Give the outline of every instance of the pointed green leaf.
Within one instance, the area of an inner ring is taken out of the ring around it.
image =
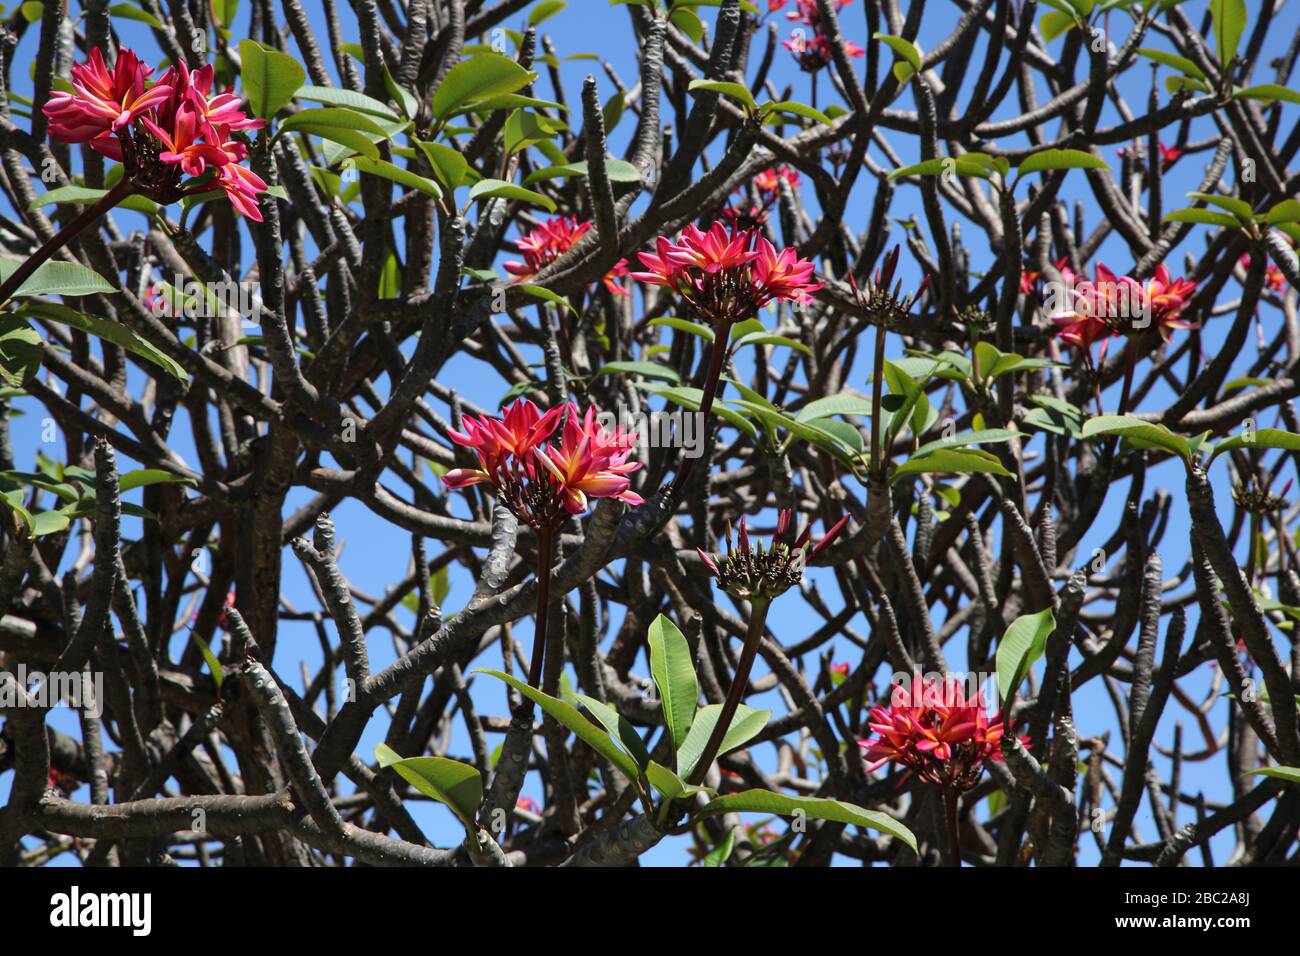
[[[1032,666],[1045,652],[1047,638],[1055,628],[1056,624],[1051,608],[1032,614],[1020,616],[1008,627],[997,647],[996,664],[1000,697],[1005,701],[1010,700],[1012,694],[1019,686]]]
[[[1109,169],[1108,164],[1102,159],[1084,151],[1069,149],[1047,149],[1031,154],[1018,167],[1019,176],[1037,172],[1067,169]]]
[[[586,718],[574,707],[566,702],[550,696],[510,675],[490,669],[479,669],[479,672],[498,678],[517,690],[602,755],[630,780],[638,780],[639,770],[635,761],[606,733]]]
[[[651,673],[659,692],[662,710],[675,750],[680,749],[690,729],[695,713],[698,696],[698,686],[690,647],[684,636],[671,620],[660,613],[649,627],[647,635],[650,658]]]
[[[252,40],[240,41],[241,79],[253,115],[263,119],[270,119],[293,99],[306,80],[306,72],[294,57],[268,48]]]
[[[403,758],[382,742],[374,748],[379,766],[390,768],[424,795],[447,805],[470,831],[474,829],[478,809],[482,802],[482,778],[478,770],[468,764],[446,758],[429,756],[409,758]]]
[[[494,52],[485,51],[459,63],[448,72],[434,93],[431,105],[432,113],[440,120],[445,119],[462,106],[492,97],[516,92],[535,80],[538,75],[525,69],[510,57]]]
[[[686,778],[690,777],[721,715],[722,705],[711,704],[700,708],[695,714],[691,729],[677,752],[677,766],[679,774]],[[719,757],[743,746],[763,729],[771,719],[771,711],[756,709],[743,704],[739,704],[717,753]]]
[[[722,94],[743,104],[749,111],[753,112],[757,110],[757,103],[747,87],[739,83],[727,81],[717,81],[698,79],[691,82],[688,87],[688,91],[702,90]]]
[[[803,814],[810,818],[855,825],[879,831],[894,837],[916,851],[916,838],[908,827],[887,814],[869,810],[841,801],[807,797],[794,797],[759,789],[754,789],[715,798],[707,804],[700,815],[708,816],[726,813],[756,812],[792,816]]]

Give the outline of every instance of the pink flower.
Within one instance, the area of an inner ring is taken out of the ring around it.
[[[595,420],[595,409],[590,409],[580,424],[577,405],[570,403],[568,415],[561,430],[561,441],[558,447],[545,443],[533,449],[533,453],[549,473],[568,513],[575,515],[585,513],[590,498],[614,498],[635,506],[643,503],[644,499],[629,488],[629,475],[639,469],[640,464],[627,461],[631,452],[630,444],[627,448],[620,433],[608,434]]]
[[[525,262],[506,262],[503,267],[512,275],[520,279],[532,276],[570,250],[591,229],[591,222],[579,222],[574,216],[553,218],[532,230],[515,243],[516,250],[524,256]]]
[[[527,474],[531,475],[531,451],[554,432],[564,408],[557,407],[542,414],[530,400],[521,398],[506,410],[502,419],[465,416],[463,433],[451,429],[448,433],[454,442],[473,451],[481,463],[479,469],[454,469],[442,477],[448,488],[457,489],[480,483],[488,483],[500,487],[503,480],[502,470],[511,458],[527,467]]]
[[[1165,342],[1171,341],[1173,329],[1196,329],[1198,324],[1180,320],[1179,317],[1197,289],[1197,283],[1186,278],[1172,279],[1167,267],[1162,263],[1157,269],[1155,275],[1148,283],[1147,294],[1153,317],[1157,323],[1159,332]]]
[[[705,232],[690,224],[684,229],[677,244],[661,236],[656,241],[656,253],[637,253],[647,272],[630,273],[630,277],[646,284],[669,288],[679,293],[697,313],[717,326],[724,326],[749,317],[772,301],[783,300],[804,304],[824,285],[812,281],[813,265],[807,260],[799,259],[794,249],[785,249],[778,254],[773,246],[755,230],[729,230],[717,221]]]
[[[1284,291],[1288,284],[1285,276],[1276,264],[1269,262],[1266,268],[1265,287],[1271,291],[1277,293]],[[1249,269],[1251,258],[1249,253],[1243,253],[1238,260],[1243,269]]]
[[[1096,341],[1108,338],[1112,334],[1109,325],[1094,316],[1066,313],[1054,316],[1050,319],[1058,328],[1057,336],[1066,344],[1083,351],[1090,351],[1092,346]]]
[[[191,72],[183,61],[175,67],[169,69],[160,82],[168,82],[176,88],[183,100],[195,109],[212,125],[225,127],[229,131],[263,128],[266,122],[262,119],[248,117],[242,110],[242,104],[232,87],[214,97],[211,93],[214,77],[214,67],[209,64]]]
[[[968,699],[962,681],[952,677],[925,680],[917,673],[909,687],[903,684],[895,684],[889,707],[875,707],[870,712],[870,728],[877,736],[871,740],[859,740],[870,772],[891,761],[901,765],[925,782],[966,791],[978,783],[985,761],[1001,762],[1000,742],[1004,732],[1001,715],[987,715],[982,692]]]
[[[210,98],[214,67],[209,65],[192,72],[183,64],[168,70],[156,84],[146,85],[154,69],[142,63],[128,47],[120,50],[112,72],[107,69],[100,49],[92,49],[88,63],[73,66],[73,93],[55,93],[44,108],[53,138],[72,143],[88,143],[93,149],[122,163],[127,180],[139,193],[166,205],[188,194],[214,188],[224,191],[238,212],[258,222],[262,219],[256,196],[268,189],[263,179],[238,164],[246,158],[247,146],[229,140],[230,131],[262,128],[264,121],[248,118],[239,108],[239,100],[229,91]],[[213,167],[218,171],[211,183],[187,188],[181,184],[181,174],[198,177]]]
[[[790,50],[801,69],[806,72],[816,72],[829,65],[833,57],[831,47],[827,38],[818,29],[810,40],[799,35],[790,40],[782,41],[782,45]],[[859,58],[865,55],[865,50],[853,42],[846,39],[843,42],[845,51],[850,57]]]
[[[240,148],[232,157],[233,152],[212,143],[217,139],[215,132],[197,111],[185,103],[177,112],[170,130],[163,130],[147,116],[141,116],[140,121],[164,148],[158,157],[164,162],[178,164],[187,175],[194,176],[202,175],[207,165],[222,166],[234,160],[242,159],[246,151],[241,144],[230,144]]]
[[[163,81],[149,87],[145,84],[154,69],[142,63],[129,48],[122,48],[112,70],[107,68],[100,49],[92,48],[88,63],[74,65],[71,70],[74,93],[55,92],[42,110],[50,121],[49,132],[54,138],[71,143],[89,143],[101,153],[106,146],[112,159],[114,147],[106,142],[120,130],[128,128],[136,117],[147,113],[172,96],[173,88]]]
[[[799,258],[796,250],[791,247],[783,250],[778,254],[767,238],[758,238],[758,255],[753,264],[752,270],[756,286],[759,291],[760,308],[775,299],[790,301],[803,305],[811,301],[813,293],[823,288],[825,283],[813,281],[813,264],[808,260]]]
[[[519,282],[534,275],[572,249],[592,227],[591,221],[579,221],[575,216],[553,218],[532,230],[515,243],[516,250],[524,256],[524,262],[508,261],[502,265]],[[627,274],[627,259],[619,259],[601,281],[611,293],[618,295],[630,294],[617,280]]]
[[[781,180],[787,182],[792,189],[798,189],[802,182],[800,175],[797,171],[787,166],[779,166],[770,168],[758,174],[753,180],[755,186],[759,191],[766,205],[770,207],[779,197]]]
[[[786,19],[815,27],[820,24],[820,12],[817,5],[816,0],[795,0],[796,8],[786,13]],[[836,0],[837,11],[842,9],[852,2],[852,0]],[[774,10],[784,6],[784,0],[778,6],[770,8]]]
[[[644,500],[629,488],[629,478],[641,465],[630,461],[635,439],[620,429],[609,432],[599,424],[596,408],[589,408],[584,416],[573,402],[541,413],[531,401],[519,399],[499,418],[466,416],[463,432],[449,431],[453,441],[474,451],[480,467],[455,469],[442,477],[449,489],[484,483],[494,486],[501,502],[534,529],[553,529],[567,515],[584,513],[591,498],[613,497],[636,506]],[[548,441],[565,415],[559,447],[552,447]]]

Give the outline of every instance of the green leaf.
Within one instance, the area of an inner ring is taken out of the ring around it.
[[[1058,37],[1077,26],[1076,18],[1070,13],[1059,11],[1052,11],[1044,14],[1040,22],[1040,27],[1043,35],[1044,41],[1050,43]]]
[[[162,23],[155,17],[129,3],[115,3],[109,7],[109,16],[132,20],[146,24],[158,30],[164,30]],[[32,5],[40,8],[40,2]],[[29,5],[23,4],[23,10]]]
[[[1212,19],[1217,52],[1220,64],[1227,67],[1237,53],[1241,37],[1247,24],[1247,10],[1245,0],[1210,0],[1209,9]]]
[[[255,41],[246,39],[239,43],[242,85],[249,101],[250,109],[254,116],[264,119],[270,119],[293,99],[306,80],[306,72],[294,57],[265,47]]]
[[[528,186],[538,181],[557,178],[586,177],[589,173],[587,161],[551,166],[536,170],[525,177],[521,185]],[[640,184],[642,180],[641,174],[637,167],[626,161],[605,157],[605,168],[607,176],[612,183],[633,183]]]
[[[46,205],[90,205],[100,200],[108,193],[109,189],[98,189],[75,185],[69,185],[47,191],[30,204],[29,209],[36,209]],[[128,209],[150,215],[155,215],[160,208],[158,203],[138,194],[127,197],[118,204],[119,208]]]
[[[122,475],[119,480],[119,490],[124,493],[139,487],[144,487],[159,484],[176,483],[197,486],[195,478],[180,475],[159,469],[137,469]]]
[[[741,103],[751,112],[757,111],[758,107],[754,98],[747,87],[739,83],[728,81],[718,81],[698,79],[691,82],[688,87],[688,91],[702,90],[722,94]]]
[[[539,285],[525,283],[513,285],[512,287],[533,297],[542,299],[555,305],[563,308],[576,316],[577,312],[567,299],[554,291]]]
[[[651,672],[660,695],[661,707],[675,750],[680,749],[690,730],[695,713],[698,694],[698,687],[690,647],[684,636],[671,620],[660,613],[650,625],[647,634]]]
[[[901,37],[877,32],[873,34],[873,38],[886,44],[891,50],[911,67],[913,72],[920,72],[922,62],[919,52],[913,43]]]
[[[707,868],[720,867],[729,859],[734,849],[736,829],[730,827],[721,845],[709,851],[701,864]]]
[[[596,377],[609,374],[622,374],[639,375],[647,378],[658,379],[675,383],[680,382],[681,378],[676,369],[658,362],[638,361],[616,361],[605,364],[595,373]]]
[[[125,326],[111,320],[76,311],[65,306],[51,303],[26,303],[22,309],[25,314],[48,321],[56,322],[76,328],[117,345],[158,366],[182,382],[187,381],[189,377],[183,366]]]
[[[550,696],[510,675],[490,669],[478,669],[482,673],[497,677],[520,692],[608,760],[631,781],[636,781],[640,773],[636,763],[610,736],[588,720],[574,707],[566,702]]]
[[[1000,698],[1009,702],[1013,693],[1024,679],[1030,668],[1045,652],[1047,638],[1057,626],[1051,608],[1033,614],[1020,616],[1008,627],[997,647],[996,665]]]
[[[469,163],[458,149],[440,143],[415,140],[417,147],[423,151],[435,174],[447,189],[454,190],[465,182],[469,169]]]
[[[778,113],[797,116],[813,120],[829,127],[834,127],[834,121],[826,114],[810,106],[794,101],[777,101],[763,104],[762,110],[765,114]]]
[[[689,778],[695,769],[705,746],[714,731],[722,710],[722,705],[710,704],[696,710],[690,731],[677,751],[677,770],[684,778]],[[765,728],[771,717],[771,711],[756,709],[743,704],[739,704],[720,746],[716,756],[720,757],[743,746]]]
[[[1048,149],[1031,154],[1018,166],[1018,174],[1022,176],[1036,172],[1067,169],[1109,169],[1108,164],[1103,160],[1085,151],[1069,149]]]
[[[1191,60],[1165,51],[1147,48],[1140,48],[1136,52],[1141,55],[1161,64],[1203,81],[1209,81],[1203,70]]]
[[[1171,452],[1185,461],[1190,458],[1191,451],[1186,438],[1171,431],[1164,425],[1147,422],[1128,415],[1104,415],[1091,418],[1084,424],[1081,436],[1085,439],[1101,435],[1119,434],[1131,442],[1137,448],[1158,448]]]
[[[64,296],[76,296],[115,292],[117,288],[97,273],[76,263],[51,260],[43,263],[35,269],[13,294],[13,298],[56,294]],[[8,279],[21,264],[18,260],[0,259],[0,281]]]
[[[887,178],[891,180],[906,176],[917,175],[921,176],[940,175],[950,172],[960,176],[973,176],[984,179],[990,179],[989,166],[968,154],[957,157],[944,157],[928,160],[891,171]]]
[[[413,93],[400,86],[392,76],[386,64],[383,65],[383,79],[385,88],[389,95],[399,106],[404,117],[409,120],[414,118],[418,109],[419,101]]]
[[[646,777],[653,787],[670,800],[701,792],[711,792],[707,788],[688,784],[674,772],[654,761],[650,761],[645,769]]]
[[[470,201],[492,198],[502,198],[530,203],[540,206],[553,213],[556,209],[555,203],[544,195],[517,185],[498,179],[482,179],[471,188]]]
[[[434,116],[442,121],[460,108],[475,101],[515,92],[537,79],[537,73],[526,70],[510,57],[494,52],[481,52],[451,68],[434,93],[431,106]]]
[[[540,114],[529,110],[515,109],[505,121],[503,132],[505,149],[509,153],[518,152],[536,144],[552,139],[557,133],[557,125]]]
[[[936,450],[947,448],[961,448],[973,445],[1004,442],[1021,436],[1019,432],[1011,429],[980,429],[957,433],[950,437],[937,439],[926,444],[917,449],[915,455],[924,455]]]
[[[607,704],[585,695],[575,695],[577,700],[600,722],[612,739],[618,742],[643,770],[650,763],[650,755],[643,741],[629,721]]]
[[[0,315],[0,378],[7,386],[17,388],[29,382],[39,369],[43,353],[41,336],[22,319],[13,315]]]
[[[1212,92],[1209,83],[1195,78],[1182,75],[1167,76],[1165,80],[1165,86],[1170,95],[1190,90],[1208,94]]]
[[[1082,429],[1086,416],[1083,410],[1069,402],[1049,395],[1035,395],[1028,398],[1036,407],[1025,414],[1024,422],[1057,434],[1067,434],[1075,438],[1082,438]]]
[[[987,473],[1006,477],[1012,475],[995,456],[975,449],[941,448],[932,452],[914,455],[895,469],[889,479],[891,485],[904,477],[917,474],[954,474]]]
[[[788,337],[768,333],[764,331],[745,334],[734,342],[734,350],[747,346],[769,345],[786,347],[811,356],[811,349],[806,345]]]
[[[1271,226],[1286,223],[1300,222],[1300,200],[1292,199],[1286,199],[1272,206],[1259,220]]]
[[[219,660],[206,642],[202,640],[196,632],[191,631],[191,640],[196,645],[209,669],[216,687],[219,693],[224,679],[224,670]]]
[[[401,118],[390,107],[376,99],[347,89],[308,85],[300,87],[294,98],[353,110],[381,117],[390,121],[397,121]]]
[[[648,386],[647,390],[692,411],[698,411],[703,395],[702,389],[684,386]],[[738,429],[752,439],[757,439],[758,432],[754,425],[732,408],[720,400],[715,401],[711,412]]]
[[[280,133],[295,131],[306,133],[339,143],[373,160],[377,160],[380,155],[374,141],[388,138],[386,131],[373,120],[353,110],[339,107],[322,107],[299,112],[285,119],[280,125]]]
[[[1259,768],[1248,772],[1242,776],[1260,775],[1278,779],[1292,783],[1300,784],[1300,768],[1281,766]]]
[[[1232,436],[1215,445],[1209,460],[1211,462],[1221,454],[1233,450],[1244,448],[1256,448],[1283,449],[1293,451],[1300,450],[1300,435],[1277,429],[1261,429]]]
[[[434,180],[429,179],[380,159],[370,159],[363,156],[349,158],[345,163],[361,172],[387,179],[395,183],[414,189],[435,199],[442,199],[442,190]]]
[[[46,511],[32,515],[30,530],[32,537],[38,537],[62,531],[69,527],[71,520],[70,516],[61,511]]]
[[[801,813],[810,818],[855,825],[879,831],[894,837],[916,851],[916,840],[910,829],[885,813],[868,810],[846,802],[820,798],[794,797],[759,789],[753,789],[716,798],[710,801],[701,813],[702,817],[726,813],[756,812],[792,816]]]
[[[680,7],[672,10],[669,16],[671,23],[684,33],[696,44],[702,43],[707,30],[704,23],[692,9]]]
[[[658,317],[649,321],[648,326],[657,326],[668,327],[697,336],[711,343],[714,341],[714,333],[712,329],[703,324],[680,318],[670,317]]]
[[[534,7],[530,13],[528,19],[529,25],[536,26],[563,10],[567,5],[566,0],[545,0]]]
[[[1189,208],[1171,212],[1165,215],[1164,220],[1168,221],[1212,225],[1235,229],[1240,228],[1241,224],[1235,217],[1215,211],[1199,208]]]
[[[375,746],[375,754],[380,767],[389,767],[421,793],[449,807],[471,833],[475,829],[477,811],[482,802],[482,778],[478,770],[468,764],[447,758],[427,756],[410,758],[403,758],[385,744]]]
[[[1253,99],[1269,102],[1282,101],[1300,104],[1300,92],[1277,84],[1262,84],[1235,90],[1231,97],[1235,99]]]
[[[1255,217],[1254,210],[1248,202],[1232,197],[1200,192],[1192,192],[1187,195],[1198,201],[1224,209],[1244,225],[1251,223]]]
[[[795,416],[797,421],[810,421],[834,415],[870,416],[872,409],[871,399],[846,393],[841,393],[813,401],[802,407]]]

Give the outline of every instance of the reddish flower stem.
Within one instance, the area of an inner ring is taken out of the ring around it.
[[[958,822],[958,804],[959,794],[956,788],[952,786],[943,787],[947,824],[949,851],[949,866],[961,868],[959,831]]]
[[[872,438],[870,468],[870,473],[875,476],[880,474],[881,447],[881,413],[884,355],[885,351],[885,331],[882,324],[876,326],[872,403]]]
[[[71,222],[66,225],[21,264],[0,286],[0,305],[6,303],[36,269],[74,239],[85,229],[97,221],[106,213],[136,191],[129,179],[124,178],[94,204],[86,209]]]
[[[535,688],[541,689],[541,684],[549,615],[549,598],[552,551],[552,530],[548,528],[537,531],[538,551],[536,576],[538,587],[534,642],[529,672],[528,683]]]
[[[722,323],[714,328],[715,338],[711,346],[710,363],[699,408],[706,434],[710,424],[710,415],[719,386],[721,372],[729,347],[730,324]],[[696,459],[683,456],[678,471],[670,488],[670,496],[676,498],[683,488]]]
[[[699,786],[717,754],[749,682],[749,677],[764,630],[770,602],[762,597],[752,600],[748,631],[731,685],[716,724],[700,756],[687,781],[688,785]]]

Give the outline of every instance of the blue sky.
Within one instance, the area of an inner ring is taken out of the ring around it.
[[[379,595],[407,576],[410,537],[374,518],[363,505],[349,500],[333,513],[343,547],[340,564],[358,588]],[[568,7],[544,24],[561,57],[593,52],[608,61],[627,86],[636,83],[636,52],[625,9],[608,7],[604,0],[570,0]],[[1176,574],[1189,557],[1180,468],[1164,464],[1148,472],[1147,495],[1164,486],[1174,497],[1171,523],[1160,548],[1166,577]],[[274,665],[285,680],[301,689],[300,660],[313,670],[321,663],[316,634],[309,624],[283,623]],[[494,408],[507,386],[463,353],[449,362],[438,378],[475,403]],[[1110,730],[1113,752],[1122,750],[1112,707],[1101,681],[1095,679],[1075,694],[1074,705],[1080,735],[1096,736]],[[61,458],[63,442],[45,446],[40,439],[42,411],[34,401],[21,398],[14,406],[26,413],[12,422],[16,468],[30,468],[38,451]],[[804,638],[819,621],[793,592],[776,603],[769,621],[775,636],[789,644]],[[1184,765],[1184,788],[1218,801],[1230,794],[1222,752],[1208,761]],[[1211,151],[1185,155],[1164,178],[1165,209],[1179,208],[1181,194],[1197,186]],[[1122,482],[1113,488],[1092,534],[1079,547],[1074,566],[1080,568],[1115,525],[1129,487]],[[445,809],[419,801],[411,809],[433,842],[446,846],[458,841],[458,825]],[[577,102],[583,77],[594,72],[604,101],[615,89],[596,62],[564,59],[561,67],[570,104]],[[925,51],[934,47],[957,22],[954,5],[931,1],[917,42]],[[300,564],[286,548],[284,586],[286,598],[299,609],[317,608]],[[1171,702],[1162,720],[1156,739],[1167,746],[1179,721],[1189,750],[1197,750],[1199,734],[1192,716]],[[1119,87],[1135,113],[1144,113],[1151,72],[1140,65],[1125,73]],[[808,96],[808,79],[780,49],[770,77],[778,89],[791,83],[796,99]],[[1280,53],[1300,25],[1290,4],[1273,25],[1260,63]],[[505,688],[489,678],[479,678],[472,689],[480,713],[505,714]],[[875,178],[861,175],[845,215],[859,229],[870,213]],[[1082,198],[1089,232],[1100,214],[1081,173],[1071,173],[1061,195],[1070,204]],[[1198,257],[1205,241],[1206,227],[1196,227],[1168,260],[1175,275],[1182,274],[1185,256]],[[649,865],[681,865],[687,840],[670,838],[644,856]],[[474,587],[468,573],[456,565],[444,613],[459,611]],[[1094,259],[1121,273],[1133,266],[1125,245],[1113,236]],[[869,42],[860,3],[852,3],[841,15],[846,36],[864,47]],[[148,59],[160,56],[147,31],[132,24],[118,25],[124,39]],[[907,185],[899,189],[890,217],[922,217],[917,190]],[[1211,356],[1218,350],[1230,316],[1210,318],[1203,335],[1203,351]],[[370,652],[376,670],[392,660],[392,649],[386,633],[371,633]],[[387,719],[379,712],[357,751],[366,760],[383,737]],[[1280,310],[1264,304],[1259,314],[1264,340],[1272,340],[1282,320]],[[1206,665],[1182,686],[1195,701],[1209,691],[1210,669]],[[919,159],[916,139],[886,134],[904,163]],[[180,413],[173,434],[178,452],[191,462],[197,461],[187,442],[188,425]],[[1216,494],[1226,517],[1229,499],[1225,463],[1213,475]],[[28,31],[14,57],[18,65],[35,60],[35,30]],[[1172,396],[1165,384],[1148,395],[1141,411],[1159,411]],[[844,640],[836,640],[834,659],[856,666],[861,652]],[[468,757],[471,751],[462,724],[452,734],[451,756]],[[825,595],[839,595],[832,576],[816,568],[808,574]],[[976,271],[993,261],[987,243],[976,240],[971,251]],[[1194,142],[1215,134],[1211,119],[1194,120],[1188,140]],[[964,667],[964,634],[946,648],[952,668]],[[65,710],[52,713],[51,724],[75,735],[75,715]],[[864,390],[869,372],[864,354],[850,377],[850,386]],[[1145,805],[1136,822],[1145,839],[1154,839],[1155,825]],[[612,138],[616,154],[624,147],[634,119],[629,115]],[[1121,41],[1130,24],[1126,14],[1111,14],[1111,34]],[[1230,832],[1213,841],[1217,860],[1222,863],[1233,845]],[[345,37],[358,35],[347,4],[340,4]],[[1192,22],[1199,22],[1206,0],[1189,0],[1184,5]],[[316,4],[307,2],[318,38],[324,43],[325,29]],[[528,648],[532,623],[520,621],[513,635]],[[1209,717],[1216,730],[1223,725],[1227,705],[1220,701]],[[766,744],[754,753],[763,765],[774,764],[775,749]],[[1238,359],[1232,375],[1244,374],[1255,353],[1246,350]],[[784,712],[784,705],[774,692],[755,704]],[[1017,115],[1014,92],[993,119]],[[905,281],[915,283],[921,275],[904,253]],[[1096,862],[1091,840],[1084,838],[1081,864]],[[1111,126],[1121,119],[1108,102],[1100,125]],[[140,217],[127,212],[118,219],[124,228],[139,228]],[[247,11],[241,11],[235,22],[236,38],[247,31]],[[542,800],[540,783],[530,778],[524,794]],[[300,490],[285,505],[290,511],[311,498]],[[183,629],[174,637],[173,654],[178,656],[188,638]],[[1117,387],[1102,397],[1108,412],[1118,404]],[[1043,442],[1037,438],[1026,445],[1028,453],[1042,458]],[[833,99],[824,78],[818,96],[823,108]],[[501,663],[493,650],[475,662],[490,667]],[[895,107],[914,110],[910,92],[903,92]],[[538,96],[551,93],[545,70],[537,84]],[[1289,131],[1298,108],[1288,106],[1282,128]],[[873,145],[872,160],[888,168],[892,163]],[[981,235],[973,223],[961,222],[964,237]],[[1119,171],[1115,147],[1106,147],[1104,157]],[[851,623],[862,634],[870,629],[860,613]],[[0,776],[0,800],[8,794],[9,774]],[[1152,35],[1145,44],[1170,49],[1166,40]],[[1043,131],[1050,140],[1060,131],[1056,120]],[[1271,411],[1258,425],[1280,427]],[[1189,607],[1189,635],[1194,631],[1198,612]],[[616,632],[621,615],[614,607],[610,634]],[[1165,775],[1168,761],[1153,753],[1157,766]],[[778,18],[778,28],[785,37],[792,26]],[[1183,806],[1178,822],[1187,823],[1192,813]],[[438,542],[428,542],[430,557],[440,553]],[[406,626],[414,623],[408,611],[398,611]],[[15,87],[26,92],[24,78],[14,75]],[[1290,652],[1284,638],[1277,635],[1284,658]],[[805,200],[816,210],[811,189],[804,189]],[[982,62],[983,39],[971,62]],[[815,675],[816,654],[804,661]],[[1057,39],[1048,48],[1058,53],[1064,41]],[[1177,129],[1165,131],[1166,142],[1173,142]],[[642,660],[635,670],[644,675],[649,669]],[[890,344],[891,356],[901,352],[897,342]],[[523,15],[505,26],[519,28]],[[1051,97],[1042,87],[1040,103]]]

